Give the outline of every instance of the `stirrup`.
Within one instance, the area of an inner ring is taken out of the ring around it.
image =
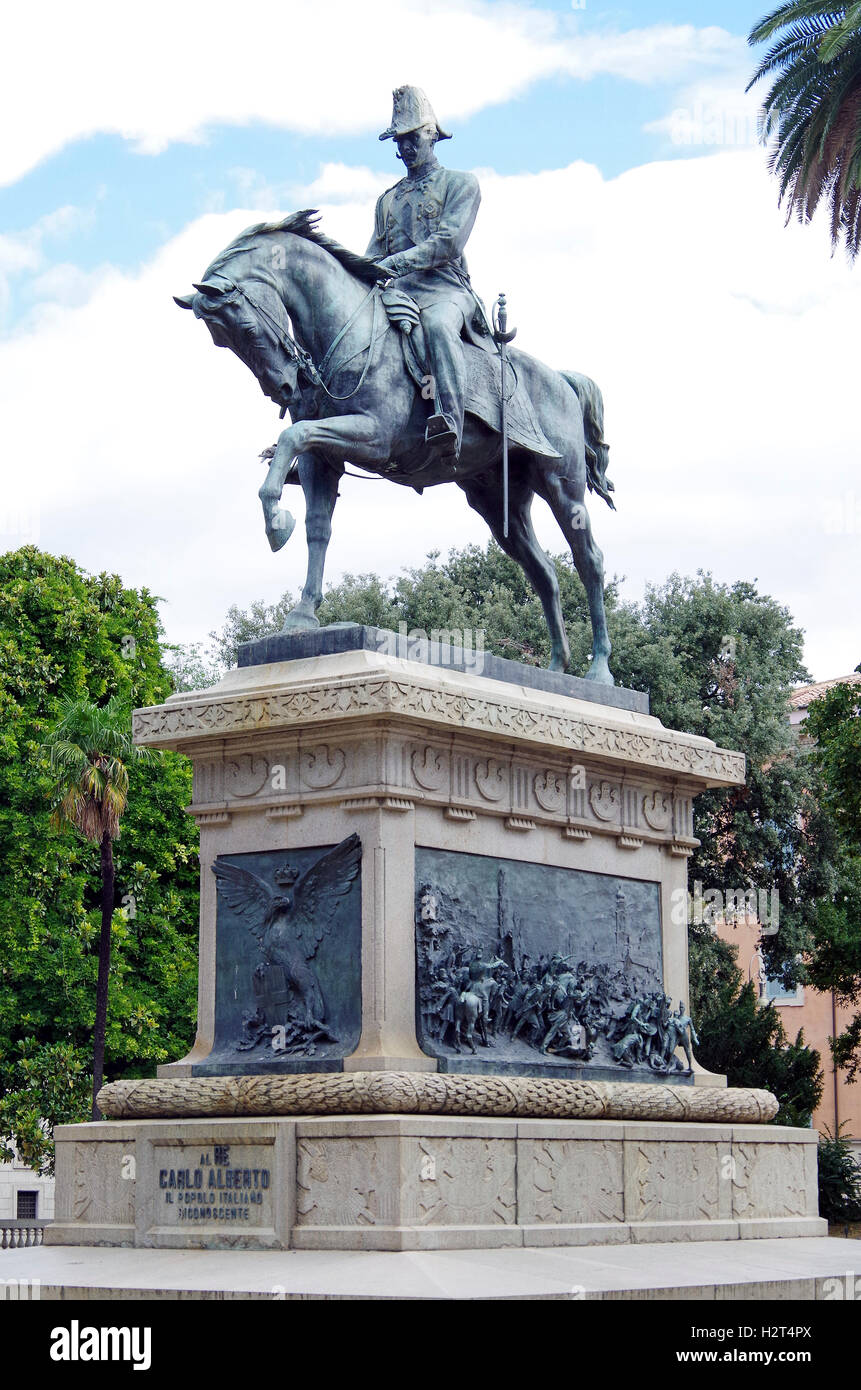
[[[451,454],[456,456],[459,452],[459,443],[456,428],[451,418],[439,412],[428,419],[425,436],[426,444],[440,454]]]

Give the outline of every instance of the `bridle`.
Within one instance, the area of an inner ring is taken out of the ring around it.
[[[332,400],[345,401],[356,395],[363,385],[372,361],[377,334],[378,312],[383,283],[373,285],[335,337],[318,367],[309,353],[299,345],[286,328],[242,286],[223,277],[232,292],[242,297],[260,318],[268,324],[291,362],[297,365],[298,373],[304,376],[313,388],[321,390]],[[370,298],[372,302],[372,318],[370,339],[367,349],[367,357],[357,384],[346,395],[338,395],[332,392],[324,379],[325,374],[330,381],[365,348],[361,348],[340,361],[335,367],[331,367],[331,360],[337,347],[359,316]],[[381,337],[387,331],[389,324],[386,316]],[[287,405],[281,406],[281,419],[286,412]]]

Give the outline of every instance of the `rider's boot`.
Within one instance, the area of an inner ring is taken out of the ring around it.
[[[455,460],[459,457],[460,445],[456,424],[451,416],[440,411],[429,418],[426,429],[425,440],[427,445],[442,456],[452,456]]]
[[[435,397],[435,413],[427,422],[425,438],[427,446],[442,457],[449,457],[456,461],[460,452],[463,427],[466,386],[466,369],[459,334],[452,325],[436,324],[432,329],[432,321],[426,315],[425,330],[430,371],[434,381]]]

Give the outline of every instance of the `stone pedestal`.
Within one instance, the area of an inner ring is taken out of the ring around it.
[[[439,1001],[427,962],[452,946],[533,961],[557,953],[611,972],[626,971],[635,991],[662,990],[675,1002],[688,999],[685,866],[694,845],[692,807],[698,791],[742,782],[745,760],[703,738],[667,730],[647,712],[647,697],[471,653],[471,663],[449,650],[450,665],[411,660],[393,636],[360,627],[265,641],[248,659],[300,652],[299,658],[241,667],[211,690],[175,696],[161,706],[135,712],[136,742],[183,752],[194,762],[193,813],[201,832],[201,903],[198,1035],[190,1055],[159,1069],[162,1076],[333,1070],[489,1070],[506,1074],[626,1077],[603,1043],[591,1059],[554,1044],[542,1055],[537,1032],[456,1053],[452,1029],[441,1042],[438,1021],[425,1016]],[[248,919],[217,896],[214,863],[252,871],[273,886],[278,873],[296,876],[352,834],[360,840],[361,871],[313,961],[331,1034],[298,1051],[272,1049],[271,1029],[282,1020],[288,982],[275,970],[253,972],[260,950]],[[697,1084],[724,1084],[697,1068]],[[653,1070],[634,1067],[635,1078],[656,1081]]]
[[[193,814],[201,829],[199,1031],[190,1055],[160,1068],[158,1080],[110,1084],[99,1099],[112,1121],[57,1131],[57,1219],[48,1242],[197,1248],[401,1250],[713,1239],[822,1233],[816,1213],[816,1134],[764,1127],[777,1105],[767,1093],[725,1089],[725,1079],[688,1066],[665,1000],[688,1001],[686,862],[694,847],[692,807],[698,792],[743,781],[744,759],[702,738],[667,730],[648,711],[647,697],[450,649],[433,653],[371,628],[340,628],[253,644],[219,685],[134,714],[136,742],[187,754],[194,764]]]
[[[827,1223],[817,1217],[816,1132],[756,1125],[367,1115],[348,1116],[140,1120],[58,1127],[57,1136],[57,1221],[46,1230],[46,1243],[201,1249],[410,1250],[622,1244],[634,1242],[723,1240],[827,1234]]]

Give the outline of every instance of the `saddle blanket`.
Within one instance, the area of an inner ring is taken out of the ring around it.
[[[498,432],[502,431],[501,406],[501,361],[498,354],[469,341],[462,341],[467,371],[467,386],[465,396],[465,410]],[[519,445],[535,453],[554,460],[560,457],[542,431],[525,388],[517,375],[516,366],[509,360],[506,371],[506,389],[508,436],[511,444]],[[427,374],[423,331],[402,335],[405,358],[410,375],[419,387],[424,385]]]

